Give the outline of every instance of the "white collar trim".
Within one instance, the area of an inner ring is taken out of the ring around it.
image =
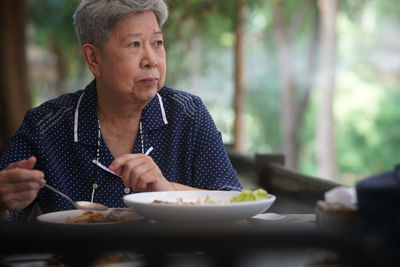
[[[166,116],[165,110],[164,108],[162,99],[160,95],[159,94],[158,92],[157,94],[159,101],[161,111],[163,120],[164,122],[164,124],[168,124],[168,122]]]
[[[78,142],[78,129],[79,113],[79,108],[82,98],[84,94],[84,92],[83,92],[78,101],[78,102],[77,106],[75,110],[74,123],[74,142]]]

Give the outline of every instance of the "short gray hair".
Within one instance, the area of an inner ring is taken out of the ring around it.
[[[168,15],[168,11],[166,3],[162,0],[82,0],[75,11],[73,17],[76,33],[81,46],[87,43],[89,43],[102,48],[111,36],[114,27],[121,18],[129,14],[147,11],[153,11],[156,17],[160,29],[167,19]]]

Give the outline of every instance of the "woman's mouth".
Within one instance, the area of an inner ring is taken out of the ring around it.
[[[146,86],[152,87],[156,85],[158,81],[158,79],[154,78],[146,78],[139,81],[139,82]]]

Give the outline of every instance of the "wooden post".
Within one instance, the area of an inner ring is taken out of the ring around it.
[[[336,20],[338,5],[338,0],[319,0],[318,5],[320,16],[320,58],[318,84],[318,101],[317,136],[316,140],[317,146],[318,176],[334,180],[337,180],[337,171],[335,137],[334,133],[335,129],[334,124],[334,111],[333,113],[334,103],[335,75],[336,57]]]
[[[289,22],[285,13],[285,6],[284,1],[273,1],[274,29],[274,35],[277,48],[279,63],[279,68],[281,84],[280,94],[281,96],[281,125],[283,151],[285,155],[286,162],[286,166],[291,169],[295,169],[297,164],[297,149],[296,142],[297,138],[294,126],[295,126],[295,108],[296,104],[295,99],[295,90],[293,64],[293,57],[292,36],[290,35]]]
[[[246,148],[245,138],[245,124],[246,100],[244,70],[245,59],[244,50],[245,19],[245,7],[244,0],[236,0],[236,13],[235,30],[236,34],[235,55],[235,85],[234,108],[235,112],[234,131],[234,149],[239,152],[245,152]]]
[[[0,40],[0,57],[1,61],[0,68],[0,152],[4,149],[12,135],[13,135],[21,123],[26,112],[31,106],[30,96],[28,87],[27,76],[26,58],[25,53],[25,27],[26,5],[24,0],[4,0],[0,2],[0,30],[2,38]]]

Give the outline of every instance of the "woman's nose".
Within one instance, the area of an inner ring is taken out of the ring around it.
[[[141,62],[141,67],[144,68],[153,68],[157,66],[157,59],[155,53],[152,49],[151,47],[146,47],[143,51],[143,56]]]

